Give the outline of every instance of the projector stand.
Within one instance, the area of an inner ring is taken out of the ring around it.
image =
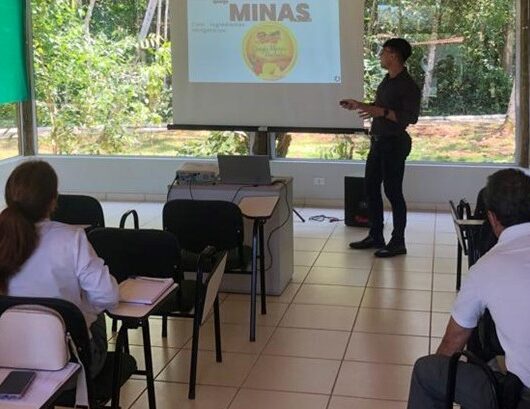
[[[301,221],[305,223],[306,221],[301,215],[294,207],[293,209],[292,209],[294,213]]]

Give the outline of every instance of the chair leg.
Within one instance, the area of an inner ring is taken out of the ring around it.
[[[265,261],[264,238],[264,230],[263,223],[260,222],[259,229],[259,248],[260,270],[260,275],[261,297],[261,315],[267,314],[266,299],[266,288],[265,265]]]
[[[217,295],[214,304],[214,323],[215,335],[216,357],[216,362],[222,362],[222,353],[221,342],[220,321],[220,317],[219,298]]]
[[[162,338],[167,338],[167,331],[168,321],[168,317],[167,315],[163,315],[162,318]]]
[[[116,344],[115,355],[113,372],[112,381],[112,388],[111,409],[119,409],[120,392],[121,372],[121,357],[124,351],[124,334],[127,330],[123,325],[117,335]]]
[[[124,353],[129,354],[130,352],[129,347],[129,343],[128,330],[127,328],[124,332],[123,337],[123,347]]]
[[[142,330],[144,349],[145,371],[147,387],[148,403],[149,409],[156,409],[156,402],[154,385],[154,381],[153,368],[151,347],[150,334],[149,321],[147,318],[141,323]]]
[[[462,262],[462,247],[459,242],[457,245],[457,258],[456,279],[456,290],[459,291],[461,286],[461,282]]]
[[[200,323],[197,315],[194,317],[193,334],[192,343],[191,360],[190,371],[189,388],[188,399],[193,400],[195,399],[196,381],[197,372],[198,352],[199,339]]]
[[[251,294],[250,317],[250,342],[255,342],[256,332],[256,302],[257,272],[258,232],[258,223],[259,222],[255,221],[253,226],[252,245],[252,264],[251,287]]]

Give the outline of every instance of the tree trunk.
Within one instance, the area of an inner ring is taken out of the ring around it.
[[[398,3],[398,22],[397,33],[397,37],[401,37],[403,22],[403,5],[401,0],[399,0]]]
[[[433,28],[431,34],[430,38],[433,43],[429,45],[428,53],[427,64],[425,75],[424,84],[422,94],[422,108],[428,108],[432,90],[434,72],[436,60],[436,52],[437,46],[435,42],[438,38],[438,32],[440,24],[441,18],[441,0],[437,0],[435,7],[435,12]]]
[[[162,14],[162,0],[158,0],[157,11],[156,33],[156,49],[160,48],[159,47],[161,35]]]
[[[505,72],[510,75],[513,74],[513,66],[515,54],[515,32],[512,26],[508,25],[505,28],[505,38],[502,55],[502,65]]]
[[[251,145],[250,150],[251,154],[258,155],[268,155],[267,148],[268,132],[259,131],[255,132],[253,138],[251,136]]]
[[[370,39],[374,32],[375,26],[377,21],[378,9],[378,0],[373,0],[372,3],[370,10],[370,19],[368,23],[366,38]]]
[[[168,41],[169,22],[169,0],[165,0],[164,22],[164,40],[167,41]]]
[[[514,77],[514,82],[512,88],[510,99],[505,119],[502,125],[495,134],[496,137],[513,137],[515,129],[516,119],[516,81]]]
[[[84,31],[86,38],[90,37],[90,24],[93,12],[96,2],[96,0],[90,0],[90,1],[85,18],[84,23]]]
[[[158,3],[158,0],[149,0],[149,1],[142,24],[138,38],[139,42],[142,42],[146,37],[149,31],[154,15],[154,13]]]
[[[283,158],[287,156],[290,145],[292,140],[292,136],[288,133],[276,133],[276,139],[277,143],[276,148],[276,157]]]

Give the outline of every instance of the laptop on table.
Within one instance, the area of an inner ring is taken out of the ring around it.
[[[269,159],[268,155],[252,155],[248,156],[230,155],[218,155],[219,174],[221,183],[226,184],[253,185],[268,185],[272,184]]]

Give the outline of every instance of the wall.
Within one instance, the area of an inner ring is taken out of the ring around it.
[[[0,161],[0,193],[1,191],[0,198],[0,209],[4,207],[5,205],[4,195],[4,191],[5,183],[8,177],[11,172],[17,165],[20,161],[20,157],[12,158]]]
[[[60,179],[60,190],[64,192],[82,192],[92,194],[101,199],[113,200],[150,201],[165,201],[166,186],[173,180],[176,168],[186,160],[172,158],[126,157],[72,157],[44,156],[58,171]],[[473,202],[479,189],[485,184],[487,176],[501,166],[485,166],[408,163],[404,185],[405,194],[411,209],[433,209],[437,207],[447,209],[447,200],[466,197]],[[294,177],[294,200],[297,205],[342,206],[344,194],[343,179],[346,175],[362,176],[364,169],[364,163],[277,160],[270,163],[273,175],[288,175]],[[0,161],[0,184],[3,188],[7,176],[19,160]],[[314,177],[324,178],[324,185],[314,185]]]

